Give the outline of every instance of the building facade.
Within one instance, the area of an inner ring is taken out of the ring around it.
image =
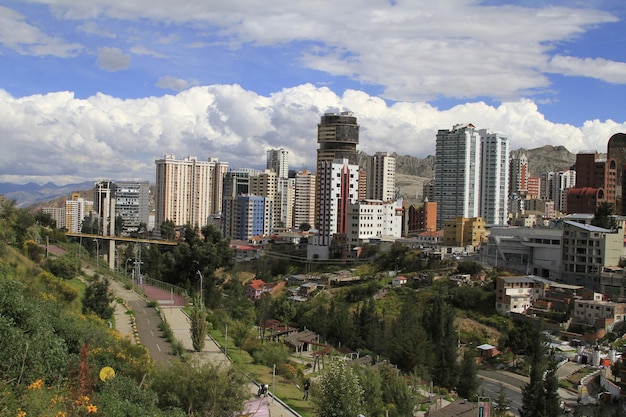
[[[217,214],[221,211],[223,176],[228,168],[228,163],[218,161],[216,158],[211,158],[206,161],[201,161],[194,157],[187,157],[178,161],[173,155],[167,155],[162,159],[156,160],[155,211],[156,228],[160,226],[164,221],[169,220],[177,226],[189,225],[201,228],[207,225],[211,215]]]
[[[395,171],[396,167],[395,158],[391,154],[384,152],[378,152],[374,155],[369,157],[367,164],[366,195],[366,199],[386,201],[391,201],[395,200]]]
[[[320,246],[329,246],[333,235],[338,233],[343,235],[347,234],[349,218],[348,216],[350,204],[357,201],[358,193],[358,165],[351,164],[346,157],[345,159],[338,159],[332,162],[326,161],[322,162],[317,177],[321,182],[318,188],[320,199],[319,197],[318,237],[316,243]]]
[[[316,224],[315,211],[316,175],[308,170],[303,170],[303,171],[296,173],[295,180],[294,211],[293,218],[293,227],[299,227],[303,224],[307,224],[312,227]]]
[[[508,207],[509,195],[508,191],[509,183],[509,142],[508,138],[498,133],[490,132],[483,128],[479,132],[481,139],[481,170],[480,193],[481,201],[480,210],[481,216],[487,225],[506,225],[508,221]]]
[[[288,178],[289,168],[288,164],[289,158],[289,152],[283,148],[278,149],[273,149],[267,150],[266,155],[267,159],[266,164],[266,168],[273,171],[277,174],[278,178]]]
[[[150,206],[150,184],[146,181],[141,182],[123,181],[115,182],[115,207],[116,215],[121,217],[123,222],[122,227],[122,234],[127,235],[131,232],[137,232],[142,223],[146,228],[149,224]]]
[[[434,201],[438,202],[438,228],[443,228],[444,222],[459,217],[471,218],[480,216],[480,183],[481,179],[480,150],[481,141],[479,131],[471,124],[455,125],[452,130],[439,130],[436,137],[435,176],[433,187]]]
[[[386,238],[400,238],[402,229],[402,201],[360,200],[349,205],[348,218],[347,239],[348,245],[352,248],[371,241]]]

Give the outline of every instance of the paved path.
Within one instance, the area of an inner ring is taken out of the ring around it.
[[[169,292],[145,285],[143,287],[144,293],[158,298],[162,315],[158,314],[157,310],[148,306],[148,301],[115,280],[110,280],[110,289],[116,296],[124,301],[124,305],[115,302],[115,314],[116,328],[122,336],[127,337],[134,342],[138,341],[146,347],[156,362],[166,363],[173,358],[171,345],[162,335],[159,326],[163,319],[168,323],[174,335],[190,353],[193,351],[190,330],[190,322],[188,317],[181,306],[176,306],[180,301],[173,302]],[[258,387],[251,381],[248,385],[251,393],[250,399],[245,406],[253,417],[300,417],[298,413],[292,410],[278,399],[271,396],[260,398],[256,396]],[[211,337],[207,337],[205,347],[202,352],[193,352],[194,356],[211,362],[228,366],[231,362],[218,345]],[[137,333],[133,330],[132,319],[123,305],[129,306],[133,310],[136,322]]]

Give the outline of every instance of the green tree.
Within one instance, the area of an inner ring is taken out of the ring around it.
[[[46,264],[48,270],[56,277],[68,280],[75,278],[79,275],[81,268],[80,260],[73,254],[67,254],[56,257],[49,257]]]
[[[369,367],[359,368],[359,379],[363,392],[365,415],[369,417],[382,417],[384,414],[383,389],[383,378],[380,372]],[[389,390],[389,387],[385,385],[385,390]]]
[[[168,219],[163,222],[160,226],[160,233],[162,238],[166,240],[173,240],[175,236],[175,225],[173,221]]]
[[[597,208],[594,217],[591,221],[592,225],[607,229],[612,229],[616,227],[616,221],[613,215],[613,204],[606,202],[602,202]]]
[[[467,350],[463,356],[460,367],[459,378],[457,385],[457,391],[460,396],[467,399],[473,400],[477,393],[479,384],[478,377],[478,369],[474,355],[472,350]]]
[[[454,324],[455,313],[453,308],[445,302],[440,293],[436,294],[431,305],[424,314],[423,325],[433,345],[435,358],[431,365],[431,373],[434,384],[445,388],[452,389],[456,384],[458,376],[457,352],[458,336],[457,330]]]
[[[311,225],[305,222],[304,222],[299,225],[299,229],[306,232],[307,230],[308,232],[311,228]]]
[[[108,278],[97,279],[86,288],[83,300],[82,301],[82,309],[84,314],[91,312],[95,313],[99,317],[105,320],[109,319],[113,316],[114,309],[111,304],[114,300],[114,296],[109,291],[110,284]]]
[[[312,397],[313,403],[316,413],[319,417],[353,417],[364,412],[364,402],[363,398],[364,392],[360,384],[358,376],[355,371],[351,368],[342,359],[334,359],[325,367],[317,382],[312,385]]]
[[[155,376],[149,386],[157,393],[159,400],[158,404],[161,409],[168,409],[172,407],[182,408],[188,416],[230,417],[242,411],[244,402],[249,398],[248,382],[243,374],[231,366],[225,367],[207,362],[203,362],[194,357],[186,359],[171,361],[169,365],[157,371]]]
[[[495,399],[494,410],[494,417],[506,417],[508,414],[508,409],[509,411],[511,401],[506,397],[506,393],[503,385],[501,383],[497,398]]]
[[[207,314],[205,308],[200,303],[200,297],[196,296],[194,299],[193,307],[190,316],[190,329],[193,349],[198,352],[202,351],[205,345],[208,329]]]

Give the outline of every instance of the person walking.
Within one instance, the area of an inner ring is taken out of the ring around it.
[[[310,380],[308,379],[304,382],[303,389],[304,393],[303,398],[303,400],[308,400],[309,391],[310,387]]]

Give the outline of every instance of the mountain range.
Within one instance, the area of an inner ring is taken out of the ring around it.
[[[31,208],[36,211],[41,207],[48,205],[60,208],[73,192],[81,192],[83,197],[89,198],[94,184],[93,180],[81,183],[61,185],[50,183],[41,185],[34,183],[21,184],[7,183],[0,183],[0,191],[7,199],[15,200],[17,208]],[[420,158],[407,155],[398,155],[394,153],[396,160],[396,183],[401,195],[406,199],[411,200],[413,196],[421,195],[423,183],[433,178],[435,157],[431,155],[424,158]],[[510,152],[510,157],[516,157],[523,153],[527,155],[529,163],[529,171],[531,176],[538,176],[542,173],[550,171],[561,171],[572,167],[575,162],[575,155],[562,146],[553,146],[547,145],[542,147],[528,150],[521,148]],[[368,155],[361,152],[359,156],[359,164],[364,167]]]

